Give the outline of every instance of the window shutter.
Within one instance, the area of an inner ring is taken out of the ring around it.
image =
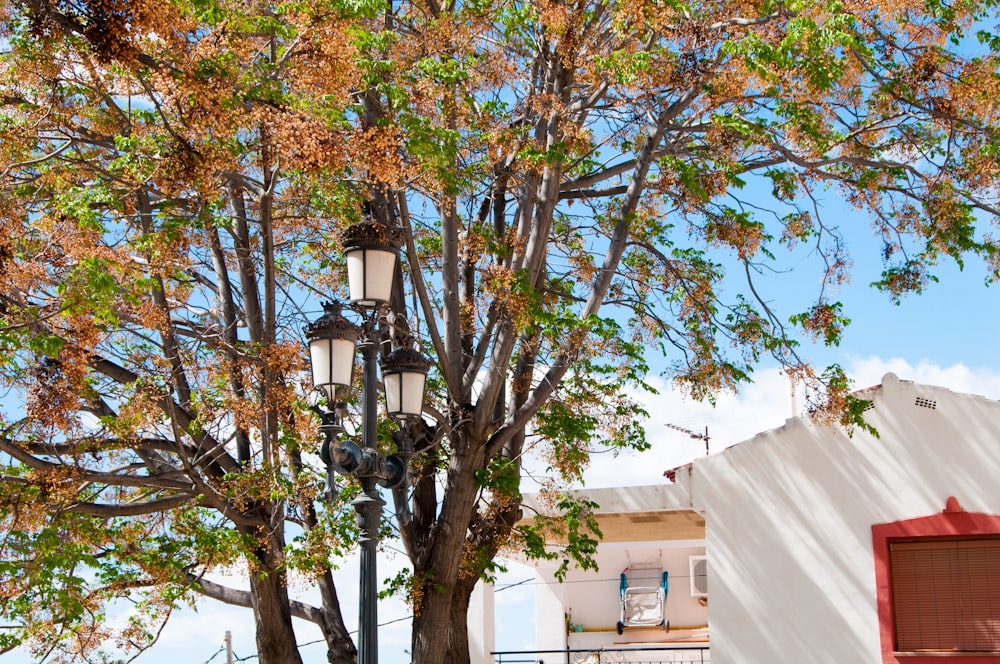
[[[903,652],[934,651],[973,652],[1000,652],[1000,538],[982,539],[900,541],[892,542],[890,548],[891,585],[896,634],[896,650]]]

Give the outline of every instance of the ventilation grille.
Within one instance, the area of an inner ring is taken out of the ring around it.
[[[692,556],[689,558],[690,566],[691,592],[691,597],[708,597],[707,565],[707,560],[705,556]]]
[[[924,397],[917,397],[915,401],[915,406],[923,407],[931,409],[936,409],[937,405],[936,400],[929,399]]]
[[[866,411],[873,409],[875,406],[874,402],[871,400],[866,400],[866,402],[863,408],[863,412]]]

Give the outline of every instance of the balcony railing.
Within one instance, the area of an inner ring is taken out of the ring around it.
[[[688,646],[684,647],[612,648],[492,652],[495,664],[617,664],[621,663],[634,664],[708,664],[710,660],[709,646]]]

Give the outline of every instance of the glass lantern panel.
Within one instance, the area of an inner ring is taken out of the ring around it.
[[[383,374],[384,389],[386,400],[387,412],[390,416],[394,416],[400,412],[400,399],[401,375],[398,373]]]
[[[425,374],[418,372],[398,372],[384,375],[384,379],[387,407],[387,411],[390,416],[399,416],[420,415],[422,411],[425,378]]]
[[[328,398],[332,398],[332,390],[325,387],[338,385],[349,386],[351,382],[356,346],[355,342],[349,339],[319,338],[309,342],[314,387],[323,388],[327,393]]]
[[[396,252],[382,249],[354,249],[346,252],[350,298],[352,303],[370,307],[390,300],[397,257]]]

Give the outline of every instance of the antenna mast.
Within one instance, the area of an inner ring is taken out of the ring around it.
[[[690,438],[698,440],[704,440],[705,446],[705,455],[708,456],[710,452],[709,442],[710,444],[709,430],[707,424],[705,427],[704,433],[698,433],[682,426],[670,423],[667,423],[666,426],[679,432],[687,434]]]

